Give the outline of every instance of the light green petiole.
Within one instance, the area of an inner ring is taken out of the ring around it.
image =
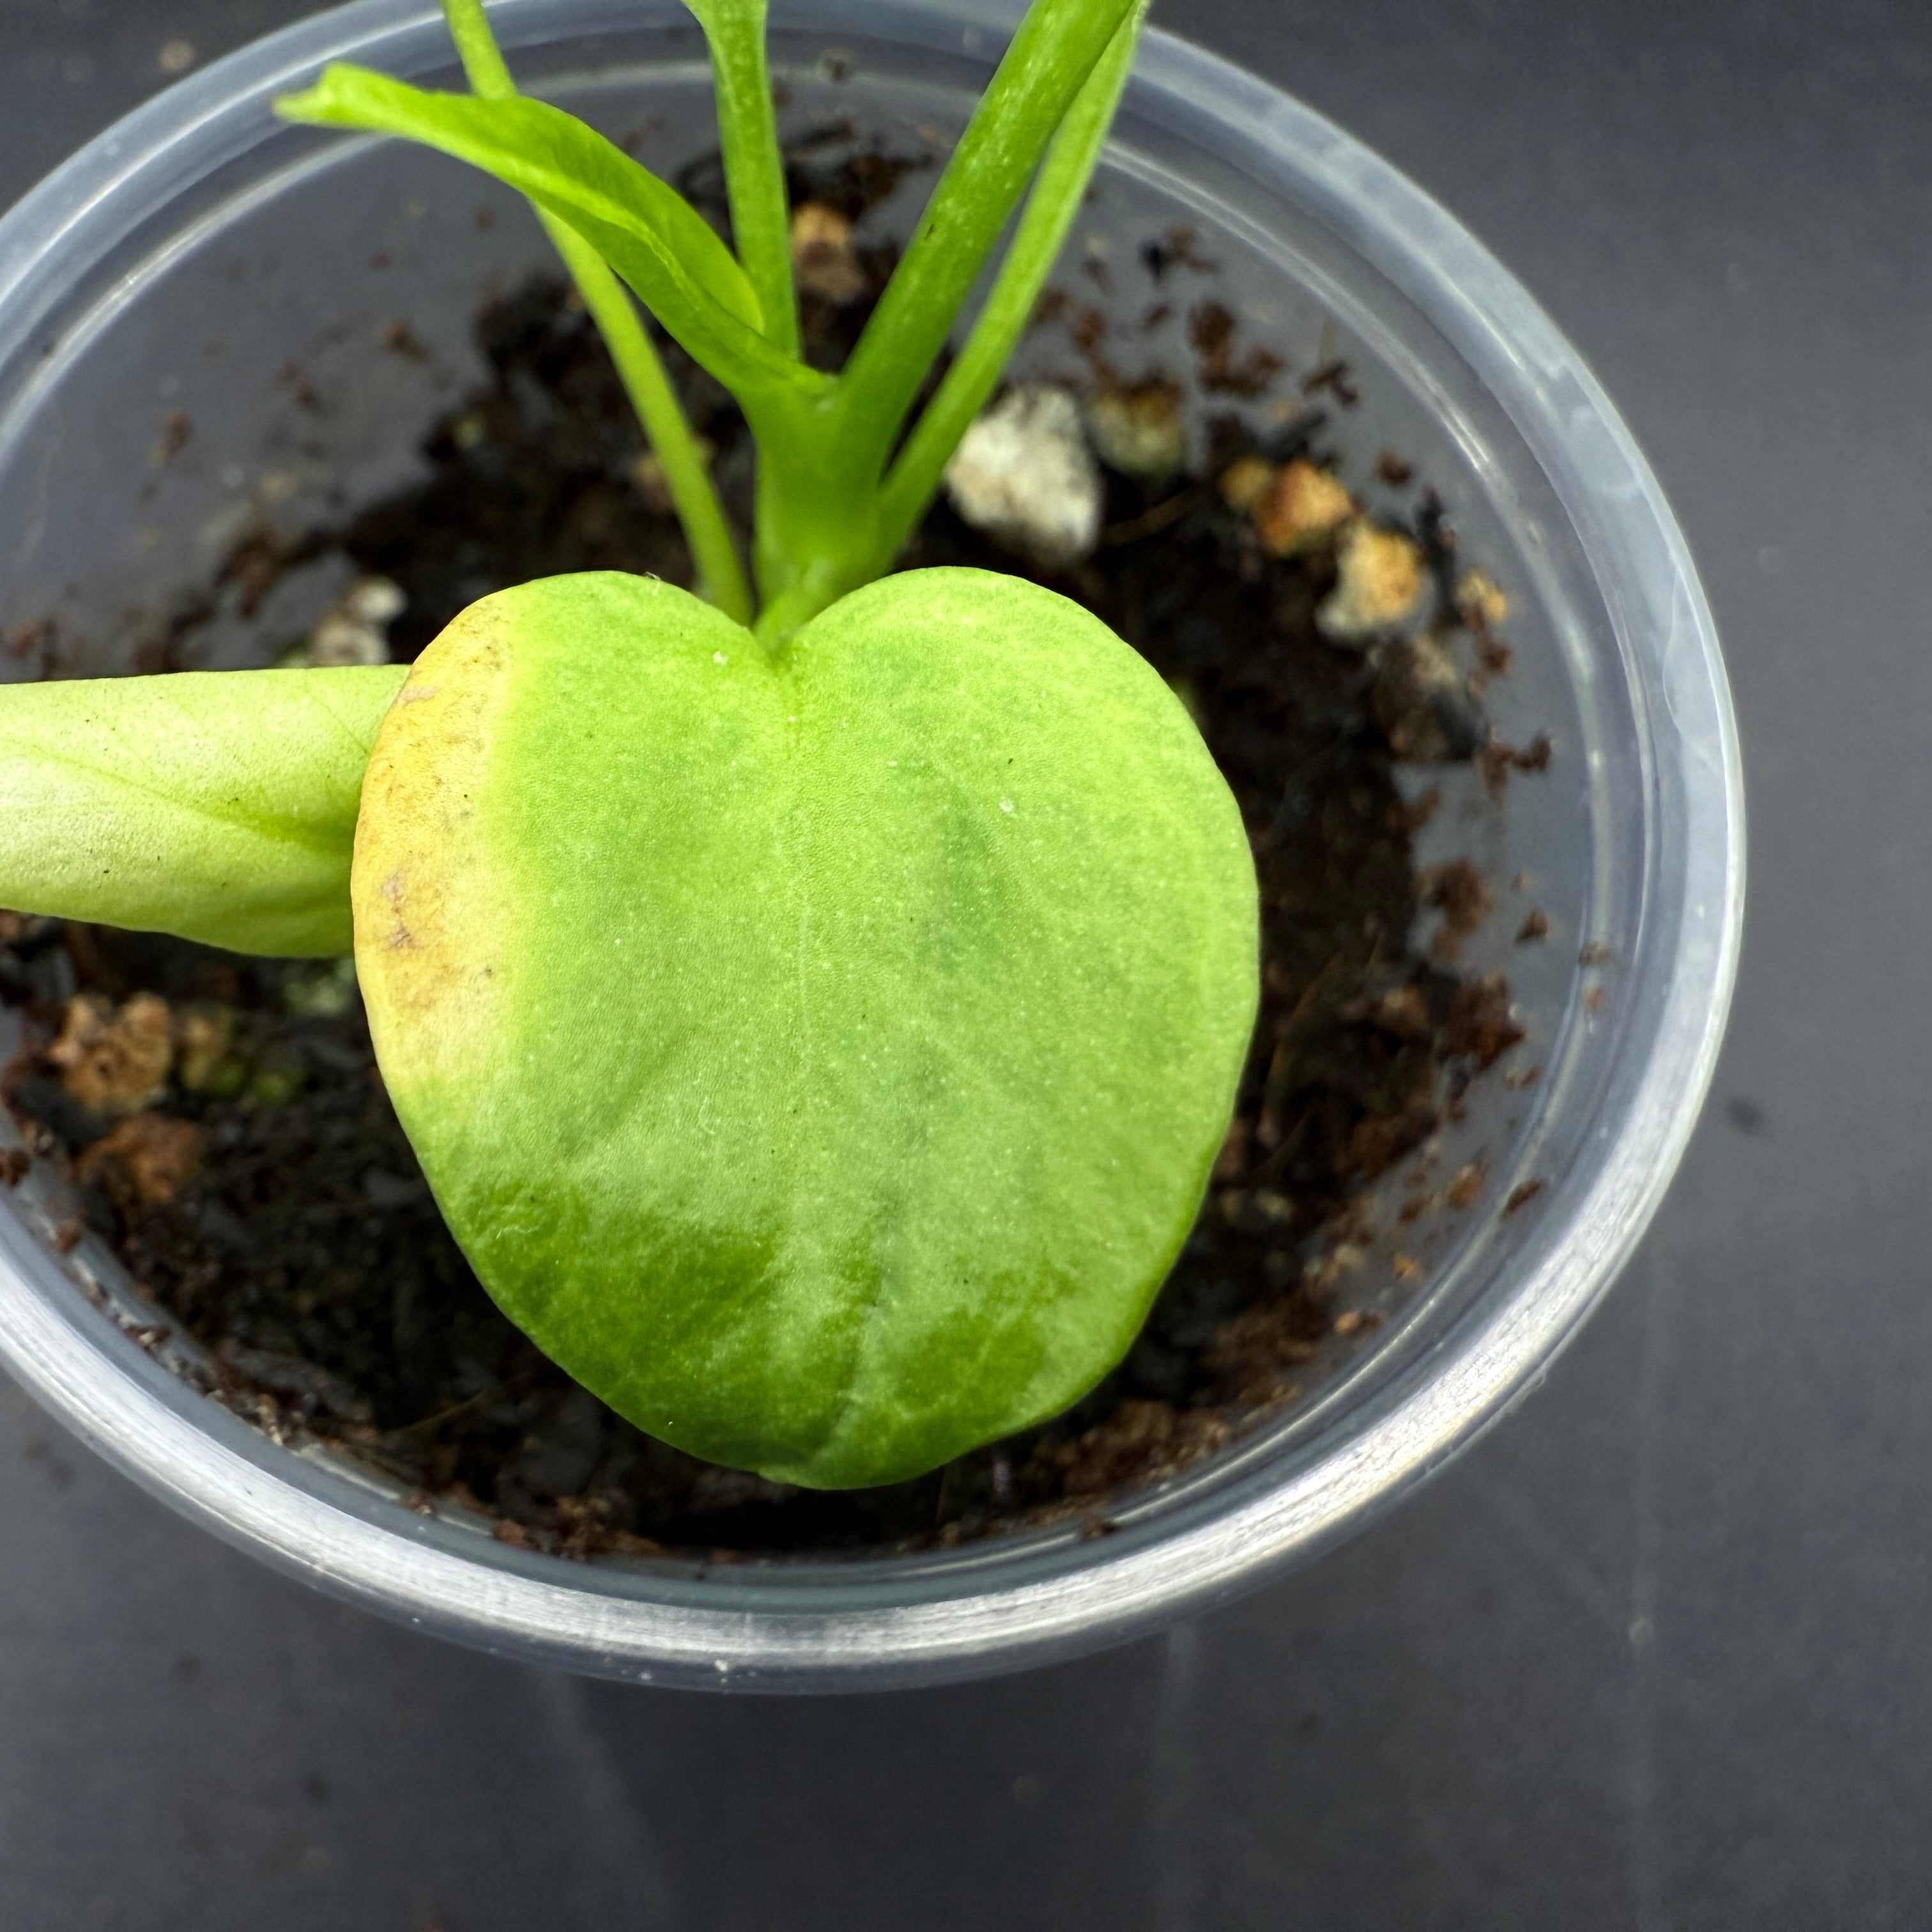
[[[766,335],[783,352],[796,356],[800,349],[796,296],[790,261],[788,200],[766,49],[766,0],[686,0],[704,31],[711,57],[718,121],[736,254],[764,312]]]
[[[701,596],[740,623],[750,624],[754,609],[749,584],[698,442],[634,303],[598,251],[572,229],[540,208],[535,211],[567,268],[606,344],[623,387],[662,470],[669,495],[689,543]],[[481,98],[509,98],[518,92],[484,14],[482,0],[442,0],[444,12],[472,91]]]

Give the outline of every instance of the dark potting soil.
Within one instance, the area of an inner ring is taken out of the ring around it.
[[[1336,1310],[1336,1262],[1366,1184],[1429,1136],[1470,1080],[1518,1039],[1502,982],[1454,970],[1455,938],[1488,911],[1487,887],[1453,868],[1419,882],[1411,850],[1419,817],[1394,782],[1397,750],[1508,767],[1466,686],[1429,694],[1422,720],[1384,659],[1324,639],[1313,614],[1336,578],[1332,548],[1275,558],[1211,481],[1244,454],[1282,463],[1320,442],[1325,407],[1352,399],[1343,368],[1282,383],[1310,404],[1266,447],[1223,422],[1206,476],[1147,484],[1110,472],[1102,544],[1088,562],[1040,580],[1084,603],[1146,656],[1187,701],[1246,815],[1260,878],[1265,943],[1262,1012],[1235,1120],[1202,1218],[1128,1360],[1064,1417],[910,1484],[816,1493],[701,1462],[648,1438],[560,1372],[495,1309],[442,1224],[380,1083],[352,976],[337,966],[250,961],[168,939],[8,915],[0,919],[0,993],[27,1010],[33,1042],[8,1072],[7,1097],[38,1145],[71,1162],[86,1214],[153,1302],[212,1353],[219,1396],[280,1434],[335,1442],[430,1502],[483,1510],[505,1541],[576,1554],[666,1548],[733,1555],[939,1544],[1072,1514],[1104,1529],[1106,1492],[1186,1464],[1294,1396],[1325,1336],[1374,1318]],[[598,568],[649,572],[688,584],[689,563],[595,330],[559,284],[538,279],[490,304],[478,322],[492,378],[436,426],[424,484],[296,544],[244,544],[229,573],[257,597],[286,569],[334,549],[406,594],[389,644],[407,660],[476,597],[533,576]],[[837,364],[892,262],[890,250],[834,249],[807,268],[806,326],[816,360]],[[730,507],[748,512],[752,451],[730,398],[672,350],[668,355]],[[1210,302],[1193,314],[1194,382],[1237,394],[1276,382],[1282,365]],[[794,195],[855,216],[890,184],[888,165],[835,143],[795,157]],[[1023,570],[940,504],[905,561]],[[1099,384],[1112,376],[1097,318],[1064,298],[1052,316]],[[1454,540],[1423,495],[1413,531],[1445,588]],[[1432,949],[1414,938],[1425,899],[1444,914]],[[173,663],[193,662],[192,617],[166,640]],[[1478,623],[1476,649],[1493,675],[1506,656]],[[1387,456],[1382,480],[1407,482],[1406,466]],[[1184,262],[1185,236],[1150,245]]]

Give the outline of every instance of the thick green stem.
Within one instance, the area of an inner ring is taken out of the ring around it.
[[[736,254],[764,311],[765,332],[773,344],[789,356],[800,350],[797,305],[790,254],[788,200],[766,50],[766,0],[686,0],[704,31],[711,58],[719,132]]]
[[[754,566],[764,608],[757,628],[769,638],[783,635],[866,580],[854,567],[878,550],[872,535],[880,498],[875,477],[862,468],[839,464],[832,398],[763,398],[746,410],[759,455]]]
[[[886,570],[932,500],[951,454],[996,386],[1029,322],[1066,238],[1104,146],[1135,57],[1149,0],[1138,0],[1082,89],[1054,140],[992,290],[965,343],[892,466],[882,494],[875,568]]]
[[[1035,0],[960,140],[904,256],[839,381],[839,440],[863,457],[877,476],[923,381],[1050,140],[1136,0]]]
[[[740,623],[750,624],[754,611],[752,595],[730,531],[693,432],[637,308],[617,278],[591,245],[568,226],[538,208],[536,212],[605,340],[621,381],[664,473],[666,486],[691,548],[700,595]],[[482,0],[442,0],[443,10],[472,88],[480,98],[510,98],[517,91],[484,14]]]

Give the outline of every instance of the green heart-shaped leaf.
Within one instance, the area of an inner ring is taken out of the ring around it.
[[[1257,1000],[1257,908],[1252,862],[1237,807],[1183,709],[1144,661],[1078,607],[1022,580],[952,569],[880,580],[818,616],[774,657],[718,611],[658,581],[600,573],[532,583],[473,605],[424,653],[380,730],[364,786],[352,882],[358,968],[386,1078],[449,1223],[504,1310],[568,1371],[652,1435],[711,1459],[824,1487],[902,1479],[1059,1410],[1090,1386],[1128,1347],[1195,1216],[1228,1117]]]

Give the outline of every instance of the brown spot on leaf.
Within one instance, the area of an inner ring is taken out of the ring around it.
[[[508,618],[500,598],[484,598],[448,626],[416,661],[400,695],[384,716],[364,780],[351,881],[362,991],[373,1024],[418,1064],[458,1052],[486,1025],[495,1002],[476,950],[494,921],[478,917],[490,890],[485,853],[475,823],[474,800],[488,794],[488,755],[510,662]]]

